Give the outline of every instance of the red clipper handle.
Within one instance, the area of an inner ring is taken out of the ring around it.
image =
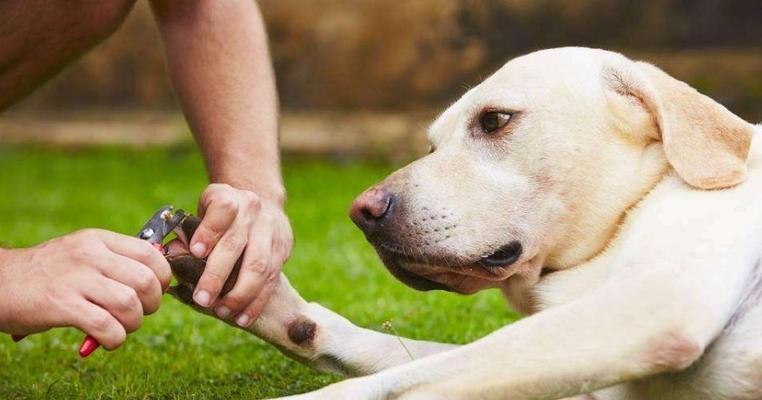
[[[86,358],[96,350],[100,345],[96,339],[89,335],[87,335],[84,340],[79,349],[79,354],[81,358]]]
[[[80,357],[85,358],[94,352],[100,345],[96,339],[89,335],[87,335],[84,340],[79,349],[79,353]],[[28,335],[17,335],[13,334],[11,336],[14,342],[18,342],[24,339]]]

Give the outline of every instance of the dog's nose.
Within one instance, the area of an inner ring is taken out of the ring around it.
[[[375,187],[366,191],[356,198],[353,202],[350,209],[350,217],[356,225],[366,232],[374,227],[380,222],[389,217],[393,208],[394,196],[389,192],[381,188]]]

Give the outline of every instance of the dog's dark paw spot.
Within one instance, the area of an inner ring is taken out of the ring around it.
[[[299,319],[294,321],[289,324],[287,333],[290,340],[295,344],[299,346],[305,346],[310,344],[314,338],[317,328],[316,324],[312,321]]]

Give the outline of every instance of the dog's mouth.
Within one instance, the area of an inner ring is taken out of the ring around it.
[[[423,291],[434,290],[454,291],[465,294],[473,293],[486,287],[493,287],[515,273],[514,267],[521,258],[524,249],[519,241],[514,241],[499,247],[495,251],[486,254],[475,259],[450,256],[441,254],[426,254],[410,251],[403,251],[399,248],[383,244],[375,246],[381,259],[389,270],[396,278],[414,289]]]

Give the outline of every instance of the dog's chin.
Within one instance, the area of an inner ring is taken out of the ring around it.
[[[408,258],[404,256],[379,249],[377,249],[380,258],[393,276],[411,288],[422,291],[441,290],[465,294],[472,294],[484,289],[498,287],[501,282],[513,275],[512,268],[488,268],[481,265],[477,262],[454,266],[450,265],[446,266],[422,262]]]

